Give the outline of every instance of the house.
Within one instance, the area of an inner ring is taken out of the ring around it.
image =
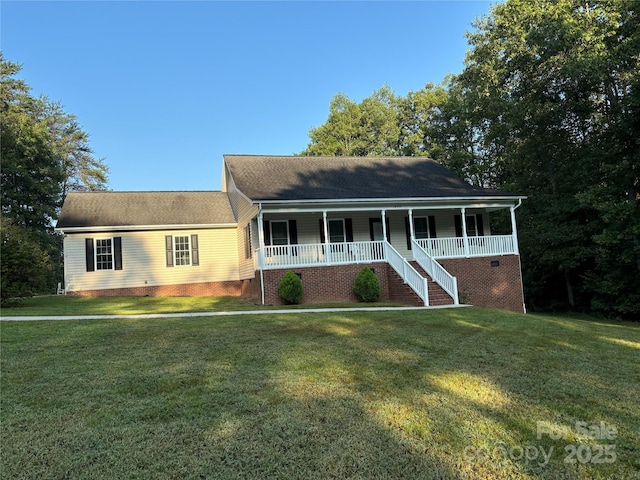
[[[356,274],[364,265],[371,267],[382,284],[382,299],[420,305],[436,305],[466,303],[522,312],[524,307],[515,211],[525,197],[470,185],[435,161],[422,157],[320,157],[224,155],[221,191],[165,192],[108,192],[70,193],[65,200],[56,230],[64,234],[65,288],[68,294],[88,296],[109,295],[240,295],[265,304],[280,304],[277,288],[282,276],[291,269],[301,277],[305,290],[303,302],[356,301],[351,288]],[[489,215],[499,209],[509,213],[511,228],[507,234],[493,235]]]

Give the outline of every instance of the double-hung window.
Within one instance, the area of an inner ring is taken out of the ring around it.
[[[346,233],[344,219],[330,219],[328,221],[329,237],[330,243],[344,243],[346,240],[345,231]]]
[[[195,266],[199,265],[199,258],[198,235],[193,234],[191,235],[169,235],[165,236],[166,254],[166,267],[183,266]]]
[[[96,270],[113,270],[113,255],[112,238],[107,239],[96,239],[95,254],[95,260]]]
[[[427,217],[414,217],[414,235],[416,239],[426,239],[430,238],[429,230],[428,225],[428,221]]]
[[[174,264],[177,266],[186,266],[191,265],[190,244],[190,238],[187,234],[186,236],[174,236]]]
[[[276,220],[270,222],[271,245],[278,246],[289,245],[289,240],[288,221],[274,221]]]
[[[122,237],[113,237],[111,238],[85,238],[86,271],[89,272],[101,270],[122,270]]]

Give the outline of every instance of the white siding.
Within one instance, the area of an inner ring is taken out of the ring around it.
[[[65,268],[65,286],[68,292],[76,291],[194,283],[239,280],[237,233],[237,228],[159,231],[123,232],[108,234],[66,234],[64,240]],[[86,272],[85,238],[108,238],[118,236],[122,238],[122,270],[98,270],[91,272]],[[166,266],[165,235],[191,235],[198,234],[199,266]]]
[[[225,165],[225,184],[233,211],[238,223],[236,244],[238,247],[238,262],[240,278],[243,279],[253,278],[255,275],[255,245],[252,245],[252,254],[251,258],[246,258],[245,249],[245,228],[258,213],[258,207],[254,205],[244,196],[238,191],[230,174],[229,176]],[[258,233],[254,231],[253,224],[251,228],[252,237]]]

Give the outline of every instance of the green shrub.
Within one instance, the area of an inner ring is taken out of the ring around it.
[[[302,300],[303,294],[303,286],[300,277],[291,271],[288,271],[283,277],[278,288],[279,295],[286,304],[298,304]]]
[[[364,302],[373,302],[381,295],[381,288],[379,280],[375,275],[371,269],[367,267],[363,267],[356,276],[353,288],[354,292],[359,299]]]

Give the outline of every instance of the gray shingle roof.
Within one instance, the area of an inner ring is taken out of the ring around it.
[[[225,162],[238,189],[253,201],[286,201],[293,200],[418,198],[519,196],[499,191],[472,186],[435,161],[424,157],[324,157],[225,155]]]
[[[210,225],[236,223],[227,194],[219,191],[192,191],[188,192],[172,191],[168,192],[103,192],[69,193],[66,198],[56,228],[127,226],[184,225]]]

